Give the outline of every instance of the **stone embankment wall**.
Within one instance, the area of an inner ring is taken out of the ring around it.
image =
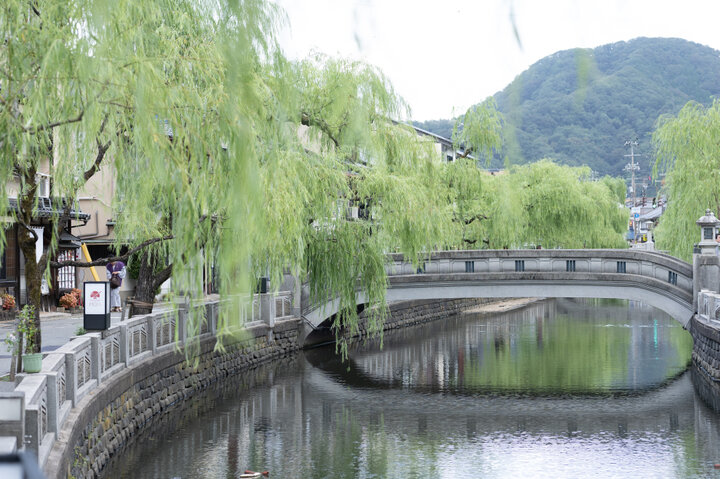
[[[401,302],[390,305],[390,316],[386,321],[385,330],[388,330],[410,326],[437,320],[447,316],[455,315],[479,305],[502,301],[502,298],[474,298],[470,299],[438,300],[424,300]],[[367,322],[363,321],[363,326]]]
[[[418,325],[461,313],[479,305],[498,302],[504,300],[500,298],[471,298],[469,299],[439,300],[420,300],[399,302],[389,305],[389,314],[386,318],[383,330],[386,331]],[[358,337],[353,339],[364,338],[367,334],[369,312],[365,311],[360,316],[359,329],[360,333]]]
[[[86,396],[68,418],[74,427],[62,434],[58,445],[65,453],[59,458],[51,457],[49,462],[59,459],[58,477],[96,477],[110,460],[135,440],[140,439],[167,415],[178,412],[185,402],[224,378],[244,373],[265,362],[290,355],[298,349],[297,341],[299,320],[276,321],[273,330],[273,342],[268,341],[267,326],[259,325],[249,328],[245,339],[226,346],[225,353],[214,352],[215,338],[207,338],[200,342],[200,355],[196,363],[188,363],[183,353],[171,351],[131,367],[112,381],[104,384],[95,394]],[[440,319],[463,311],[478,305],[498,301],[491,299],[464,299],[447,301],[410,301],[391,305],[385,328],[389,330],[407,327]],[[367,321],[361,321],[361,335],[366,333]]]
[[[248,371],[265,362],[290,355],[297,350],[298,319],[275,322],[271,342],[268,337],[268,328],[264,325],[249,327],[244,338],[227,345],[224,352],[214,352],[215,337],[203,339],[200,344],[200,355],[195,363],[187,362],[184,354],[173,350],[134,365],[104,384],[95,392],[85,397],[71,413],[68,422],[72,427],[60,433],[56,447],[57,455],[51,454],[46,472],[57,471],[57,477],[96,477],[112,457],[121,453],[123,449],[150,429],[165,416],[174,413],[186,401],[224,378]]]
[[[195,343],[183,341],[184,347],[194,347],[191,361],[172,343],[171,324],[161,317],[134,320],[121,328],[120,341],[120,356],[113,353],[117,332],[110,331],[81,343],[71,342],[66,349],[78,349],[82,352],[62,352],[58,364],[70,364],[70,370],[60,369],[64,377],[76,376],[86,368],[83,358],[90,358],[87,367],[89,382],[80,384],[76,377],[70,383],[74,386],[58,396],[63,410],[70,409],[62,416],[53,413],[51,424],[58,423],[56,436],[45,434],[45,438],[54,437],[42,462],[45,473],[50,477],[95,477],[101,474],[107,464],[130,444],[153,434],[155,428],[172,421],[173,415],[181,414],[194,397],[223,382],[225,378],[241,376],[253,370],[261,364],[280,358],[290,360],[299,347],[300,319],[277,314],[271,324],[261,321],[251,322],[243,334],[235,338],[225,338],[225,351],[215,351],[217,311],[213,310],[208,316],[210,323],[194,333],[199,340]],[[386,330],[402,328],[440,319],[498,299],[456,299],[411,301],[392,304],[385,326]],[[182,314],[180,320],[183,339],[191,337]],[[363,315],[360,338],[366,334],[367,318]],[[65,396],[74,398],[62,401]]]
[[[693,347],[692,358],[693,364],[713,382],[720,382],[720,330],[717,325],[714,325],[708,320],[697,315],[691,320],[688,328],[693,338]]]

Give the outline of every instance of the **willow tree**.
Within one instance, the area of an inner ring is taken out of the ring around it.
[[[370,316],[369,331],[381,331],[385,301],[387,252],[402,251],[415,262],[442,242],[445,232],[446,214],[439,177],[440,162],[433,145],[419,137],[414,130],[396,121],[407,116],[407,107],[381,72],[365,63],[318,56],[282,68],[283,79],[296,87],[281,97],[268,90],[266,104],[272,104],[281,120],[269,122],[262,143],[269,145],[261,153],[261,178],[265,194],[257,244],[264,247],[254,255],[256,274],[280,273],[283,267],[290,267],[297,276],[309,280],[313,301],[332,295],[340,297],[340,311],[333,323],[341,349],[345,352],[344,333],[357,333],[356,289],[363,289],[370,304],[378,306]]]
[[[660,120],[653,136],[653,141],[656,151],[656,160],[655,169],[666,173],[664,190],[668,198],[668,204],[655,231],[655,238],[659,248],[667,250],[673,255],[688,260],[691,256],[697,228],[695,222],[709,208],[717,214],[720,210],[720,137],[720,101],[716,100],[708,108],[693,102],[687,104],[675,117],[667,117]]]
[[[456,224],[449,236],[445,238],[445,245],[459,248],[487,246],[487,236],[484,232],[487,228],[490,217],[486,206],[492,201],[493,193],[488,186],[487,173],[479,168],[481,162],[489,163],[493,153],[500,150],[502,143],[502,115],[497,111],[494,99],[490,98],[479,104],[473,106],[455,123],[453,131],[453,147],[458,151],[457,160],[444,166],[444,182],[447,189],[447,200],[450,206],[452,221]]]
[[[173,239],[164,246],[174,266],[174,285],[179,291],[192,291],[201,280],[202,270],[196,267],[202,251],[210,245],[222,254],[225,274],[234,278],[224,284],[246,285],[249,272],[247,264],[259,210],[258,160],[255,124],[264,114],[260,73],[272,60],[276,11],[260,0],[197,2],[186,0],[166,0],[151,2],[92,0],[49,0],[38,2],[7,0],[0,8],[0,32],[5,42],[0,46],[0,145],[0,203],[20,227],[19,242],[24,254],[29,303],[40,309],[40,281],[57,249],[57,240],[71,213],[68,205],[52,214],[49,243],[39,261],[34,260],[37,236],[29,226],[37,217],[37,174],[45,161],[52,166],[52,195],[71,205],[85,182],[112,160],[118,182],[114,202],[119,242],[139,247]],[[8,209],[8,187],[19,178],[18,210]],[[224,228],[212,227],[218,217],[224,218]],[[35,342],[37,351],[41,346],[39,332]]]
[[[454,233],[448,237],[448,246],[463,248],[469,245],[480,248],[518,248],[537,245],[548,247],[579,248],[621,247],[625,245],[622,235],[628,213],[622,206],[622,180],[609,178],[590,182],[590,169],[558,165],[548,160],[511,168],[508,172],[494,176],[475,167],[473,162],[461,161],[445,166],[455,222]]]
[[[520,221],[524,221],[525,232],[524,237],[526,242],[553,248],[619,248],[627,246],[622,236],[627,220],[627,213],[616,193],[615,184],[622,181],[605,178],[600,181],[590,181],[590,167],[571,167],[559,165],[549,160],[542,160],[531,164],[513,167],[509,177],[516,185],[511,189],[522,198],[524,214]]]

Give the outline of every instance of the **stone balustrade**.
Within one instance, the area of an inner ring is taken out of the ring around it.
[[[112,380],[130,367],[185,346],[192,341],[216,335],[220,308],[229,306],[233,300],[240,314],[238,324],[266,327],[268,339],[272,340],[275,321],[292,319],[292,298],[290,293],[270,293],[226,300],[209,300],[193,306],[181,305],[177,310],[154,313],[130,319],[101,332],[93,332],[73,338],[67,343],[44,357],[41,372],[36,374],[18,374],[14,391],[0,394],[0,415],[0,436],[10,437],[18,446],[23,445],[37,456],[39,466],[44,466],[58,434],[65,424],[72,410],[88,395],[104,383]],[[289,327],[284,323],[280,331]]]
[[[720,293],[706,290],[701,290],[698,294],[698,315],[701,319],[719,324],[720,324]]]
[[[692,293],[693,283],[692,265],[664,253],[634,250],[576,250],[550,249],[548,250],[487,250],[445,251],[432,254],[419,269],[408,262],[399,254],[390,255],[392,261],[386,269],[389,276],[424,273],[429,274],[480,273],[534,272],[539,273],[567,272],[588,273],[618,273],[644,276],[665,282]]]

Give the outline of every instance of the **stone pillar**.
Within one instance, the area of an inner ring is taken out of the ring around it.
[[[693,254],[693,289],[694,307],[697,312],[698,305],[697,303],[698,293],[702,290],[706,290],[716,292],[720,291],[720,258],[717,253],[718,243],[714,240],[720,223],[711,210],[707,209],[705,215],[696,221],[701,231],[701,238],[698,244],[699,253]]]
[[[273,328],[275,323],[275,305],[275,296],[271,293],[266,293],[264,294],[260,294],[260,305],[261,321],[268,325],[271,328]]]

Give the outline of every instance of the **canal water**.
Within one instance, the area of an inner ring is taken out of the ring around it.
[[[182,412],[155,425],[152,434],[135,443],[110,464],[105,478],[236,478],[247,469],[270,472],[273,478],[631,478],[720,478],[720,421],[720,417],[699,398],[688,370],[692,346],[690,335],[664,313],[639,303],[614,300],[559,300],[543,300],[512,312],[492,315],[468,314],[386,334],[383,348],[372,342],[351,347],[349,361],[341,363],[332,346],[305,351],[219,385],[187,404]]]

